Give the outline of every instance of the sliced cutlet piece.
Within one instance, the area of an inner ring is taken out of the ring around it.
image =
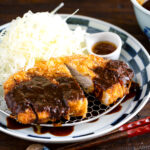
[[[124,96],[129,93],[129,91],[132,81],[132,79],[134,75],[133,71],[129,68],[129,66],[122,61],[116,60],[109,60],[106,64],[104,68],[100,67],[97,67],[92,70],[99,76],[93,79],[95,89],[94,92],[96,96],[103,104],[108,105],[109,105],[117,101],[118,98],[122,98]]]
[[[69,116],[79,116],[86,117],[87,109],[88,104],[87,99],[84,94],[84,93],[79,84],[74,78],[71,74],[69,70],[64,63],[60,58],[55,59],[54,57],[47,62],[48,64],[49,71],[47,72],[52,72],[53,76],[52,76],[59,84],[59,86],[62,90],[62,94],[63,98],[67,103],[69,107]]]
[[[134,75],[133,71],[131,70],[127,64],[122,61],[118,60],[99,59],[99,57],[96,57],[93,55],[88,56],[98,65],[91,69],[99,76],[93,79],[94,83],[95,90],[94,88],[94,93],[96,96],[103,104],[108,105],[109,105],[117,101],[118,98],[122,98],[124,96],[129,93],[129,91],[132,81],[132,79]]]
[[[129,92],[129,90],[133,76],[133,72],[128,66],[128,65],[121,61],[117,60],[116,61],[105,59],[92,55],[74,55],[76,56],[72,56],[63,58],[65,63],[66,63],[72,74],[78,81],[83,88],[87,93],[94,93],[97,98],[105,105],[109,105],[117,101],[118,98],[121,98]]]
[[[64,57],[62,58],[66,65],[69,69],[71,73],[76,79],[80,84],[87,94],[88,93],[93,93],[94,89],[93,78],[95,78],[97,76],[93,71],[92,69],[99,65],[100,64],[95,63],[94,59],[97,59],[92,55],[74,55],[72,56]],[[103,58],[99,58],[98,60],[103,62]]]
[[[5,95],[5,99],[10,110],[14,112],[19,122],[26,124],[29,123],[34,123],[36,120],[36,123],[45,123],[48,121],[54,121],[59,120],[63,117],[67,119],[71,116],[80,116],[85,117],[87,110],[87,100],[84,95],[83,92],[78,84],[71,75],[69,71],[65,65],[58,59],[52,59],[47,62],[45,61],[40,61],[36,62],[35,66],[27,71],[22,72],[22,74],[19,72],[9,78],[4,85]],[[13,108],[14,104],[15,105],[20,108],[19,111]],[[34,115],[34,120],[32,113],[29,112],[30,108]],[[28,115],[24,118],[27,110]],[[17,97],[19,92],[21,96]]]

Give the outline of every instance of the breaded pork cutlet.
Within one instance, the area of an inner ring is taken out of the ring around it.
[[[15,115],[19,122],[26,124],[31,123],[45,123],[49,121],[53,122],[62,118],[68,119],[72,116],[79,116],[86,117],[88,103],[83,91],[83,89],[86,93],[93,94],[100,100],[100,102],[106,105],[109,105],[117,101],[118,98],[122,98],[124,95],[128,94],[131,84],[133,76],[133,71],[124,62],[117,60],[109,60],[94,56],[95,55],[72,55],[74,56],[69,56],[57,58],[52,58],[48,61],[36,61],[35,66],[27,71],[20,71],[11,76],[4,84],[4,94],[7,105],[11,112]]]
[[[95,95],[100,101],[102,103],[106,105],[109,105],[117,101],[118,98],[122,98],[125,95],[129,93],[129,89],[131,85],[131,80],[133,77],[133,72],[129,67],[128,65],[121,61],[117,60],[109,60],[105,59],[92,55],[73,55],[75,56],[64,57],[62,58],[63,60],[67,65],[73,75],[87,93],[91,93]]]
[[[17,73],[10,77],[4,85],[5,95],[5,99],[8,107],[17,118],[18,121],[24,124],[35,123],[45,123],[49,121],[53,122],[62,118],[68,119],[72,116],[80,116],[85,117],[87,112],[87,100],[84,94],[79,85],[76,81],[72,76],[66,66],[62,62],[59,58],[57,59],[51,59],[48,61],[40,61],[36,62],[35,67],[26,71],[22,71]]]

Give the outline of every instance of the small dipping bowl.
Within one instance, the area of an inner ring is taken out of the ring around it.
[[[87,35],[86,40],[87,49],[89,53],[100,57],[104,57],[104,58],[116,60],[119,59],[120,54],[121,52],[122,42],[120,37],[116,34],[112,32],[99,32],[101,33],[96,33]],[[114,44],[117,48],[112,52],[108,54],[102,55],[97,54],[92,51],[93,46],[97,43],[100,42],[104,42],[102,41],[107,42],[109,42]]]

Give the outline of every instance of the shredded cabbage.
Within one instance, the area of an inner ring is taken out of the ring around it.
[[[22,18],[18,17],[10,23],[9,27],[4,30],[0,33],[0,61],[1,59],[0,68],[0,83],[3,83],[10,75],[23,68],[26,70],[33,67],[36,59],[42,59],[47,60],[51,57],[67,56],[75,54],[81,54],[85,53],[86,46],[85,41],[85,31],[81,27],[77,27],[74,31],[70,30],[67,24],[65,19],[62,19],[59,15],[52,13],[47,12],[37,13],[33,13],[30,11],[25,13]]]

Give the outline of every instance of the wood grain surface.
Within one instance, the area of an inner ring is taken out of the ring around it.
[[[64,0],[65,6],[58,13],[70,13],[74,12],[78,7],[80,10],[78,14],[92,17],[106,21],[116,25],[122,28],[131,34],[139,40],[145,47],[150,54],[150,44],[146,37],[140,29],[137,23],[130,0]],[[50,11],[54,9],[62,0],[0,0],[0,25],[4,24],[10,21],[18,16],[22,16],[26,12],[31,9],[33,12],[42,11]],[[120,140],[95,147],[91,148],[91,150],[150,150],[150,133],[145,135],[128,139]],[[1,132],[0,133],[0,150],[25,150],[28,145],[32,144],[36,142],[31,142],[12,137]],[[148,102],[142,111],[136,116],[130,121],[133,121],[150,115],[150,102]],[[58,145],[47,144],[45,145],[53,149],[62,145],[56,144]]]

